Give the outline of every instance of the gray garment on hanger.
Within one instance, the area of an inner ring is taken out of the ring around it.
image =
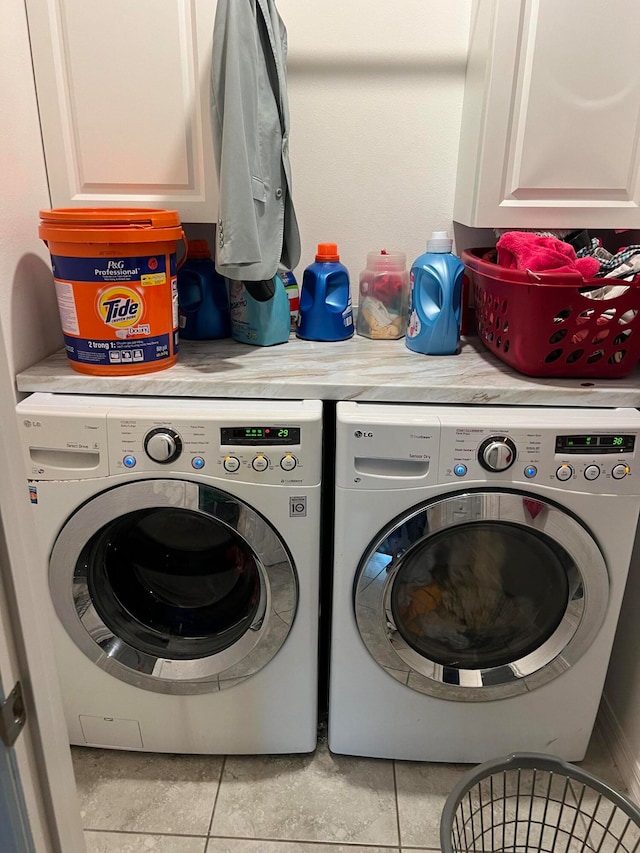
[[[212,128],[219,188],[219,207],[216,252],[216,267],[219,273],[231,279],[254,281],[265,280],[274,276],[280,263],[292,270],[300,260],[300,237],[291,195],[291,175],[289,159],[289,115],[286,84],[287,32],[273,0],[218,0],[214,25],[211,88]]]

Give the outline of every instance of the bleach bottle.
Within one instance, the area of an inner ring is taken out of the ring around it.
[[[455,354],[458,349],[460,334],[462,286],[464,266],[460,259],[452,254],[453,242],[446,231],[434,231],[427,243],[427,252],[415,260],[410,271],[410,295],[408,313],[408,324],[405,341],[408,348],[416,352],[429,355],[444,355]]]
[[[349,275],[348,270],[339,262],[338,245],[331,243],[322,243],[317,246],[316,262],[305,269],[303,277],[299,308],[299,323],[296,336],[303,339],[318,341],[339,341],[353,337],[354,331]]]
[[[204,340],[225,338],[231,335],[229,308],[225,279],[216,272],[214,263],[206,240],[189,240],[186,261],[177,272],[179,315],[179,334],[183,339]]]

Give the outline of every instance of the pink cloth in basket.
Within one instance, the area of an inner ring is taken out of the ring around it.
[[[577,258],[575,251],[571,245],[554,237],[546,237],[528,232],[511,231],[502,235],[497,243],[497,261],[499,265],[510,269],[527,270],[534,272],[558,272],[579,273],[585,279],[593,278],[600,268],[598,260],[592,257]]]

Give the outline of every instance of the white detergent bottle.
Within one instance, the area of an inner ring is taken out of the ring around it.
[[[429,355],[442,355],[457,354],[460,334],[462,285],[464,266],[461,260],[452,253],[453,242],[446,231],[434,231],[427,243],[427,251],[413,262],[410,274],[410,295],[408,313],[408,326],[405,339],[406,346],[413,351]]]

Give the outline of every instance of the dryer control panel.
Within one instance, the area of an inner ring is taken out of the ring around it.
[[[126,398],[76,398],[64,395],[34,394],[18,405],[18,416],[28,477],[35,480],[61,480],[84,479],[121,474],[159,473],[199,474],[231,481],[276,485],[313,485],[320,482],[322,451],[322,404],[318,401],[244,401]]]
[[[337,482],[343,487],[374,489],[407,488],[439,484],[499,485],[536,483],[561,489],[598,494],[640,494],[640,414],[634,409],[557,409],[502,407],[407,406],[349,403],[338,403]]]

